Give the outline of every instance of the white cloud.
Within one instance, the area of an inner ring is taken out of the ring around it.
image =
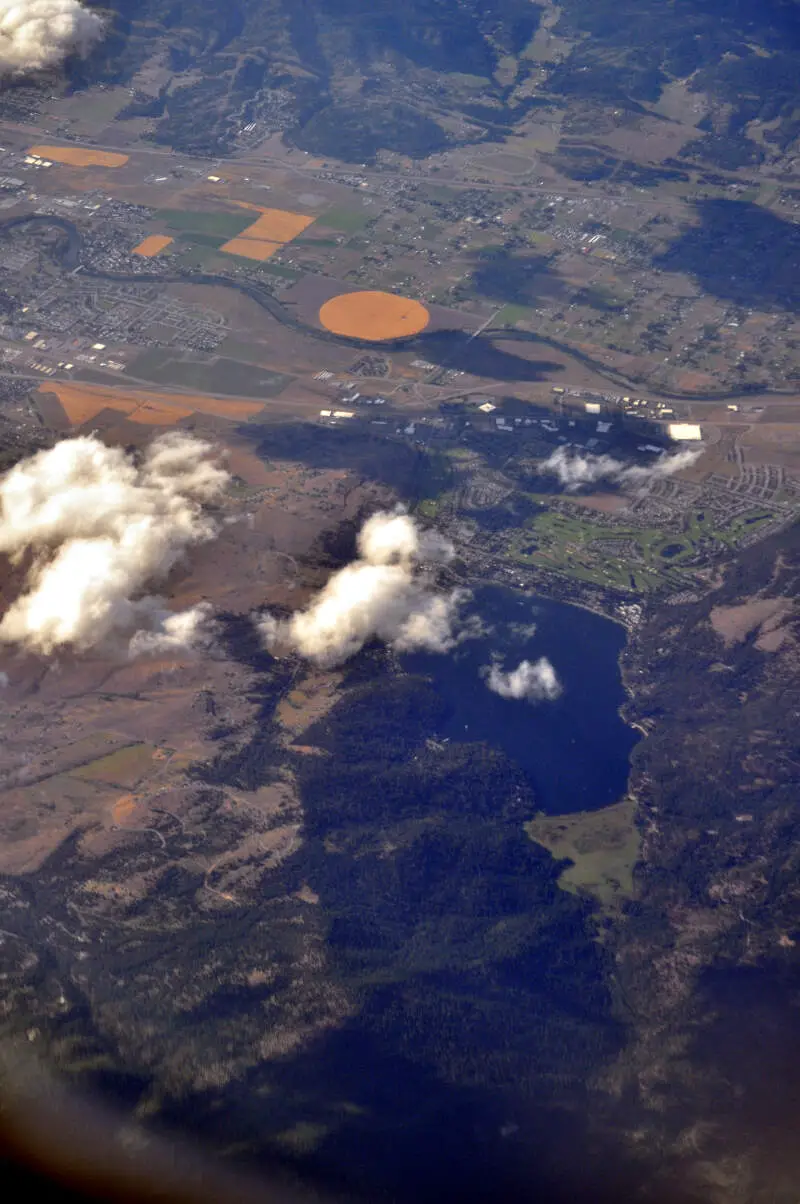
[[[451,650],[468,632],[460,621],[460,608],[469,595],[464,591],[436,592],[424,570],[426,564],[445,563],[453,557],[453,546],[438,534],[420,529],[408,514],[379,512],[366,521],[358,536],[358,558],[333,575],[307,608],[282,621],[268,614],[255,621],[268,647],[292,649],[323,667],[342,663],[375,637],[399,651],[423,649],[442,653]]]
[[[591,484],[603,479],[608,479],[620,484],[642,484],[669,476],[694,464],[704,452],[701,448],[687,449],[671,455],[664,455],[647,465],[630,465],[606,455],[581,454],[559,447],[539,465],[540,471],[555,475],[568,491],[574,491],[585,485]]]
[[[129,638],[131,655],[158,647],[155,635],[175,649],[182,636],[198,636],[202,609],[195,608],[181,616],[171,615],[162,599],[145,594],[147,586],[165,577],[190,546],[215,538],[218,527],[204,507],[221,495],[230,475],[211,459],[212,446],[183,432],[173,432],[155,439],[138,463],[122,449],[108,447],[92,436],[68,439],[17,464],[0,482],[0,551],[27,569],[24,590],[0,619],[0,639],[46,655],[64,646],[80,651]]]
[[[104,22],[98,14],[84,7],[76,0],[0,0],[0,72],[13,73],[32,71],[57,66],[71,53],[86,54],[104,32]]]
[[[564,690],[551,662],[545,656],[534,662],[524,660],[512,671],[504,672],[496,661],[489,666],[485,666],[481,672],[489,689],[504,698],[523,700],[533,703],[546,700],[552,701],[559,697]]]
[[[184,611],[172,612],[156,607],[150,612],[151,628],[143,627],[135,632],[129,643],[129,653],[132,658],[141,655],[178,652],[206,644],[210,641],[213,629],[210,604],[201,603]]]

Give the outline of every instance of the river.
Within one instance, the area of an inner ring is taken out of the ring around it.
[[[578,349],[536,332],[507,328],[486,328],[477,333],[461,330],[441,330],[425,331],[410,339],[385,340],[378,344],[384,351],[409,350],[437,364],[442,371],[454,369],[490,379],[508,381],[535,381],[547,379],[564,366],[545,360],[534,361],[512,354],[495,343],[517,342],[552,349],[597,373],[602,378],[620,387],[633,388],[636,383]],[[0,233],[27,226],[58,229],[65,237],[49,250],[51,255],[67,271],[81,270],[87,277],[123,283],[158,284],[202,284],[233,289],[249,297],[281,324],[319,341],[364,349],[376,347],[375,341],[338,335],[304,321],[280,302],[259,282],[193,271],[118,273],[94,268],[82,258],[83,238],[78,228],[68,219],[50,215],[22,214],[0,222]],[[699,401],[725,401],[769,399],[773,397],[794,397],[793,393],[780,390],[740,390],[699,393],[674,390],[666,393],[651,384],[648,388],[650,396]]]

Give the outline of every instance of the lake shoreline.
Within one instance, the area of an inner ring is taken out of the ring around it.
[[[405,670],[427,676],[449,707],[450,718],[438,735],[459,742],[481,741],[502,751],[524,771],[535,791],[540,808],[551,815],[601,809],[625,797],[631,772],[630,753],[641,736],[621,713],[630,701],[620,666],[626,643],[619,620],[607,626],[608,616],[561,599],[554,599],[503,583],[473,583],[468,613],[488,625],[482,635],[466,641],[445,658],[433,653],[409,653],[400,658]],[[552,663],[564,692],[557,698],[528,699],[504,694],[502,690],[490,689],[486,679],[491,665],[499,668],[501,680],[524,660],[535,663],[544,658]]]

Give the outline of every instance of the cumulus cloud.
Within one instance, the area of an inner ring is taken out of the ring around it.
[[[0,0],[0,73],[23,73],[57,66],[71,53],[85,55],[103,33],[104,23],[99,15],[84,7],[76,0]]]
[[[564,447],[559,447],[539,465],[540,471],[555,475],[568,491],[574,491],[583,486],[605,479],[621,484],[643,484],[669,476],[694,464],[703,453],[702,449],[685,449],[671,455],[664,455],[647,465],[628,465],[609,455],[583,454],[569,451]]]
[[[211,605],[202,603],[181,612],[170,612],[157,605],[159,599],[154,599],[155,604],[146,614],[152,626],[136,631],[129,641],[129,652],[132,657],[143,655],[177,652],[209,643],[212,635]]]
[[[420,529],[408,514],[379,512],[365,522],[358,536],[358,558],[333,575],[307,608],[282,621],[268,614],[255,621],[266,645],[271,648],[288,647],[325,668],[344,662],[375,637],[399,651],[424,650],[447,652],[472,631],[461,622],[460,608],[469,595],[464,591],[436,592],[424,567],[448,562],[454,556],[452,545],[438,534]]]
[[[523,700],[533,703],[541,701],[552,701],[559,697],[564,690],[551,662],[546,657],[540,657],[535,663],[524,659],[513,671],[504,672],[497,661],[482,670],[482,674],[489,689],[504,698]]]
[[[219,497],[230,475],[211,459],[212,446],[183,432],[172,432],[155,439],[139,462],[120,448],[108,447],[92,436],[68,439],[17,464],[0,481],[0,550],[26,569],[23,591],[0,619],[0,639],[46,655],[66,646],[81,651],[125,638],[131,655],[177,648],[196,641],[208,612],[202,605],[177,615],[168,611],[163,599],[145,593],[148,585],[164,578],[189,547],[213,539],[219,528],[205,507]]]

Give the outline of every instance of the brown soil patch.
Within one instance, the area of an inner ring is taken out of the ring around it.
[[[255,487],[268,485],[273,483],[274,475],[264,461],[253,452],[247,448],[231,445],[228,458],[228,467],[231,473],[249,485]]]
[[[293,736],[297,737],[310,726],[325,716],[336,702],[342,674],[336,672],[320,673],[313,671],[285,697],[280,700],[276,709],[276,715],[280,724]],[[292,744],[293,750],[316,755],[322,755],[322,751],[314,746]]]
[[[133,794],[125,794],[119,798],[112,808],[112,818],[114,823],[121,823],[132,813],[135,808],[135,800]]]
[[[770,450],[777,449],[796,451],[800,449],[800,422],[778,422],[762,421],[751,426],[749,430],[741,439],[742,445],[750,447],[764,446]]]
[[[627,507],[627,499],[618,495],[610,494],[597,494],[584,496],[574,496],[569,499],[571,503],[577,505],[607,513],[615,513]]]
[[[129,420],[136,423],[151,425],[171,425],[183,419],[191,416],[194,411],[190,409],[182,409],[177,406],[169,406],[159,405],[147,402],[142,404],[128,415]]]
[[[49,145],[36,145],[29,148],[27,153],[67,165],[83,167],[96,166],[115,168],[124,166],[129,161],[129,155],[86,148],[53,146]]]
[[[250,239],[257,239],[280,243],[288,242],[295,238],[314,222],[315,218],[310,216],[283,210],[266,208],[260,210],[260,215],[253,224],[245,229],[240,237]]]
[[[781,621],[791,609],[791,602],[784,597],[776,598],[755,598],[738,606],[726,607],[715,607],[711,610],[710,619],[714,631],[722,637],[727,646],[743,642],[750,633],[760,627],[760,633],[757,645],[767,652],[775,649],[770,646],[775,640],[768,640],[765,646],[762,641],[776,631]]]
[[[678,374],[676,381],[676,385],[681,391],[702,393],[715,387],[715,379],[709,374],[697,371],[688,371]]]
[[[238,207],[250,211],[256,212],[260,214],[264,211],[264,208],[254,203],[240,200],[232,200],[232,203]],[[224,197],[227,192],[227,188],[222,188],[218,189]]]
[[[768,624],[764,624],[756,641],[756,647],[762,652],[776,652],[792,635],[790,627],[777,625],[768,629]],[[771,622],[780,624],[781,615]]]
[[[232,254],[262,262],[268,259],[284,244],[246,237],[246,231],[243,235],[230,240],[220,247],[221,252]]]
[[[236,201],[239,207],[257,212],[261,215],[238,236],[225,243],[220,250],[226,253],[233,254],[259,261],[264,261],[272,256],[281,246],[295,238],[314,222],[315,218],[286,210],[263,208],[250,203]]]
[[[337,296],[325,303],[319,311],[319,320],[325,328],[336,334],[376,341],[399,338],[420,333],[428,324],[431,315],[422,304],[412,299],[377,291],[364,291]]]
[[[296,893],[295,891],[295,897],[308,904],[315,905],[319,903],[320,897],[308,884],[304,883]]]
[[[146,237],[134,248],[132,253],[146,257],[153,257],[162,251],[174,241],[172,237],[164,235],[151,235]]]
[[[189,394],[174,394],[143,390],[131,390],[69,382],[52,381],[41,387],[40,392],[55,394],[72,425],[78,426],[90,421],[104,410],[112,410],[126,415],[130,421],[144,424],[163,425],[175,423],[195,412],[207,414],[235,421],[245,421],[262,411],[264,407],[262,402],[230,399]]]

